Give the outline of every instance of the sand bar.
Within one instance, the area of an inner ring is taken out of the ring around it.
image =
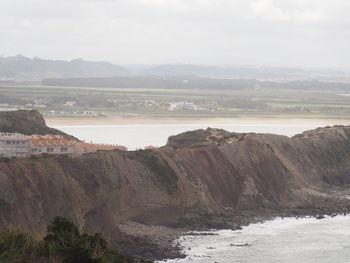
[[[95,126],[104,125],[148,125],[161,124],[167,125],[174,124],[180,124],[184,125],[189,124],[194,124],[198,125],[202,124],[209,125],[220,125],[218,124],[227,125],[310,125],[324,127],[322,126],[345,125],[350,125],[350,119],[312,118],[261,118],[251,117],[223,118],[149,118],[127,117],[109,117],[105,118],[46,118],[46,121],[49,126],[76,126],[97,125]]]

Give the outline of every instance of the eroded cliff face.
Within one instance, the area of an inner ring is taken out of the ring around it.
[[[176,226],[191,225],[196,226],[203,225],[212,226],[234,222],[237,215],[241,216],[245,213],[258,214],[267,211],[286,211],[297,212],[303,209],[340,209],[349,205],[334,194],[334,190],[344,190],[350,181],[350,127],[332,127],[306,132],[293,138],[268,134],[240,134],[230,133],[219,130],[196,131],[189,134],[191,139],[200,133],[200,139],[187,142],[185,137],[180,138],[181,144],[176,144],[175,136],[166,147],[158,149],[132,152],[110,151],[101,151],[74,158],[66,156],[45,156],[22,159],[0,159],[0,228],[13,227],[38,234],[44,233],[45,227],[54,216],[65,216],[75,221],[83,231],[99,231],[112,242],[118,243],[124,238],[118,227],[119,223],[129,220],[147,224]]]

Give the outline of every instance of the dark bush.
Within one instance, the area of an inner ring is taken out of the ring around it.
[[[98,233],[91,235],[85,233],[80,234],[79,229],[71,222],[67,219],[62,217],[55,217],[51,224],[47,228],[47,233],[43,240],[35,240],[30,234],[12,231],[8,230],[0,233],[0,263],[81,263],[118,263],[147,262],[145,261],[137,261],[133,258],[125,256],[109,248],[106,240]]]

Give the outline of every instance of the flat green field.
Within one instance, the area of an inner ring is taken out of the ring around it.
[[[182,89],[150,88],[75,87],[63,86],[20,85],[0,87],[0,103],[6,103],[12,100],[16,105],[20,100],[23,105],[32,104],[35,108],[39,104],[45,104],[39,110],[45,114],[55,114],[53,112],[66,116],[73,116],[75,111],[88,110],[93,111],[97,114],[103,113],[104,115],[121,116],[127,114],[134,114],[138,116],[214,117],[242,116],[287,117],[299,117],[306,118],[310,117],[325,118],[350,118],[350,97],[338,95],[341,91],[334,90],[300,89],[280,89],[268,88],[234,89],[230,90],[226,89],[217,90],[213,89]],[[198,110],[185,109],[169,110],[170,103],[181,101],[193,102]],[[77,105],[69,107],[63,105],[68,101],[76,101]]]

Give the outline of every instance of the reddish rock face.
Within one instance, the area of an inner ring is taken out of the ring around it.
[[[338,187],[350,182],[349,174],[350,166],[350,127],[335,127],[315,130],[291,138],[268,134],[236,134],[210,129],[206,131],[200,131],[199,139],[193,145],[182,134],[180,147],[174,139],[171,145],[158,149],[132,152],[114,151],[100,151],[73,158],[66,156],[44,156],[21,159],[0,159],[0,228],[11,227],[40,234],[44,232],[45,227],[54,216],[64,216],[70,218],[85,231],[98,231],[111,241],[118,241],[122,237],[117,224],[125,219],[149,224],[176,225],[192,224],[198,225],[231,220],[235,216],[246,213],[257,214],[262,211],[277,211],[297,209],[301,207],[318,208],[344,205],[327,192],[335,185]],[[192,132],[190,138],[196,137],[196,132]]]

